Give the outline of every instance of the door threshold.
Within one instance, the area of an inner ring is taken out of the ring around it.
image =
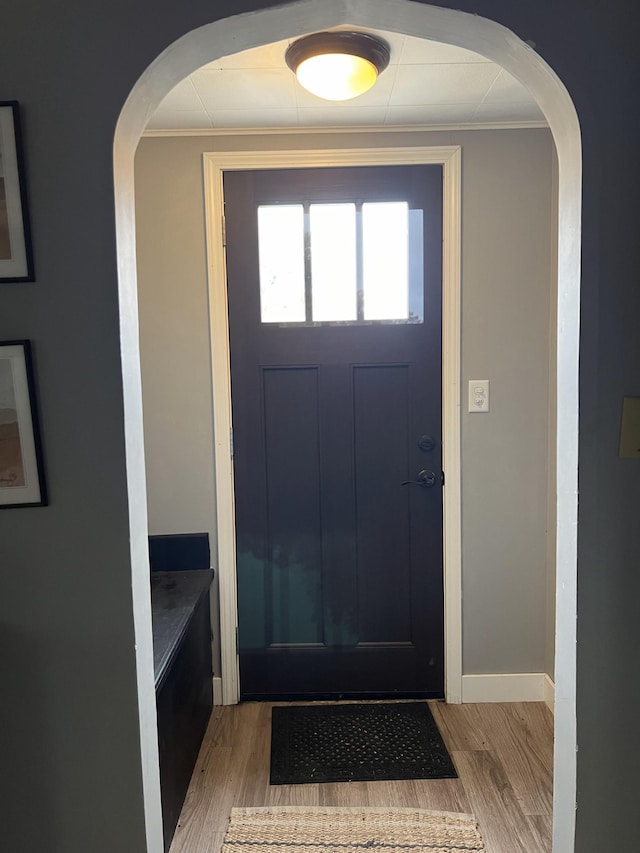
[[[423,692],[372,692],[360,693],[356,692],[334,693],[313,693],[270,694],[243,694],[240,699],[241,702],[253,702],[257,701],[272,702],[292,702],[302,701],[306,702],[321,701],[377,701],[384,700],[388,701],[397,700],[433,700],[444,701],[446,697],[441,693],[430,691]]]

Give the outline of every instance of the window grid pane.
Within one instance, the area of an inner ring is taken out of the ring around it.
[[[264,205],[258,207],[258,238],[261,322],[269,323],[304,322],[306,318],[305,303],[304,238],[303,205]]]
[[[310,204],[311,261],[312,318],[314,322],[331,321],[355,321],[357,317],[356,278],[356,228],[355,204]]]
[[[364,203],[362,207],[363,229],[363,264],[364,320],[409,320],[409,249],[408,206],[407,202],[381,202],[377,203]]]

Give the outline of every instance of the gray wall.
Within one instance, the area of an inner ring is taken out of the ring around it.
[[[175,39],[214,18],[268,5],[264,0],[153,2],[80,3],[63,0],[51,5],[25,0],[6,6],[0,31],[0,75],[3,97],[17,98],[22,104],[37,279],[33,284],[0,284],[0,339],[30,337],[35,343],[37,380],[51,501],[49,508],[2,511],[0,521],[2,670],[3,846],[15,853],[104,853],[145,851],[125,472],[112,181],[112,145],[118,113],[141,72]],[[577,107],[583,135],[584,158],[578,603],[578,753],[577,852],[634,848],[635,830],[628,818],[637,807],[640,695],[638,669],[640,577],[638,570],[640,479],[637,461],[616,458],[621,397],[640,394],[640,350],[638,340],[640,245],[637,239],[637,200],[640,195],[639,120],[637,108],[638,55],[635,32],[635,8],[625,0],[520,0],[440,0],[442,5],[493,18],[531,42],[565,82]]]
[[[142,373],[150,531],[156,533],[209,530],[215,543],[212,446],[213,442],[202,166],[202,152],[216,150],[350,147],[453,144],[463,146],[463,194],[462,379],[491,379],[491,412],[462,416],[463,501],[463,669],[464,673],[539,672],[545,668],[546,638],[554,630],[547,620],[547,575],[554,576],[554,553],[547,548],[548,472],[553,469],[554,436],[548,441],[550,303],[550,294],[556,273],[551,257],[552,232],[557,226],[552,201],[553,142],[547,129],[410,134],[343,134],[147,138],[142,140],[136,156],[136,202]],[[467,398],[463,387],[463,412]]]

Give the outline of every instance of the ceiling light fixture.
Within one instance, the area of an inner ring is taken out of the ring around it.
[[[285,61],[303,87],[315,95],[324,99],[338,101],[351,99],[369,90],[375,83],[379,74],[389,65],[390,53],[388,45],[380,39],[362,32],[335,31],[318,33],[301,38],[290,45],[285,54]]]

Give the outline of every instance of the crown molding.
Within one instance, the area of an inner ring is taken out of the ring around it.
[[[152,129],[143,131],[142,138],[189,137],[259,136],[273,135],[284,136],[319,134],[390,133],[413,133],[484,130],[514,130],[548,128],[548,123],[542,121],[534,121],[425,125],[369,126],[327,126],[281,127],[221,128],[185,129]]]

